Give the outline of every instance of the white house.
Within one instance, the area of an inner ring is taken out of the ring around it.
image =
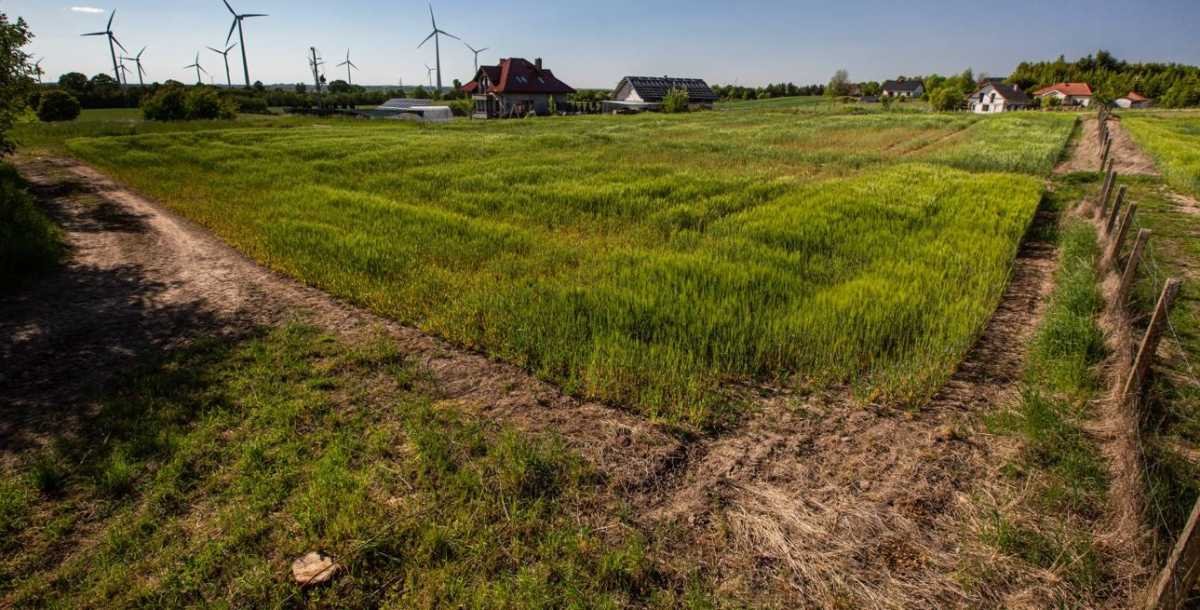
[[[1017,87],[1002,83],[989,81],[984,83],[980,88],[968,97],[968,105],[971,111],[978,114],[999,113],[1027,109],[1031,103],[1030,98]]]
[[[918,80],[890,80],[883,83],[882,88],[882,96],[896,98],[919,98],[923,96],[925,92],[922,82]]]
[[[1121,108],[1128,109],[1149,108],[1152,104],[1152,100],[1143,96],[1136,92],[1130,92],[1130,93],[1114,101],[1115,105]]]
[[[1078,106],[1087,107],[1091,104],[1093,93],[1088,83],[1059,83],[1040,89],[1034,93],[1034,97],[1038,99],[1049,97],[1058,99],[1063,106]]]

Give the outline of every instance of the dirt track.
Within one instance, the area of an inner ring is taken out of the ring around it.
[[[21,159],[17,165],[66,231],[75,256],[67,267],[17,299],[0,300],[0,457],[9,459],[52,427],[85,425],[88,407],[80,398],[144,356],[172,349],[201,334],[237,337],[261,326],[292,320],[306,321],[352,338],[383,330],[432,371],[446,399],[531,431],[554,430],[605,474],[620,502],[632,507],[632,519],[649,529],[674,528],[668,560],[684,577],[699,564],[747,598],[822,605],[838,600],[858,606],[956,606],[972,604],[955,578],[961,530],[958,510],[989,466],[993,450],[977,433],[981,416],[1005,405],[1015,391],[1026,348],[1050,285],[1056,251],[1036,240],[1023,246],[998,312],[954,378],[927,408],[912,412],[852,404],[842,393],[802,397],[785,394],[761,398],[756,411],[737,429],[689,444],[626,412],[572,398],[516,368],[449,346],[420,332],[370,314],[262,268],[198,228],[77,163],[50,159]],[[1038,223],[1053,222],[1053,217],[1041,212]]]
[[[1137,146],[1129,134],[1117,119],[1108,119],[1108,124],[1113,143],[1109,154],[1114,162],[1114,169],[1121,175],[1159,175],[1153,159]],[[1075,144],[1069,158],[1054,169],[1056,174],[1080,172],[1101,172],[1101,160],[1102,150],[1098,138],[1099,120],[1093,116],[1083,120],[1083,130],[1080,138]]]

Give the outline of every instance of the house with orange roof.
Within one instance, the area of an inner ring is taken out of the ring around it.
[[[1116,99],[1113,103],[1118,107],[1128,109],[1149,108],[1152,104],[1152,100],[1136,92],[1131,92],[1126,95]]]
[[[505,58],[496,66],[480,66],[473,80],[462,87],[462,91],[472,96],[475,104],[474,117],[479,118],[519,118],[530,114],[545,115],[551,113],[552,108],[565,106],[575,90],[560,80],[549,70],[543,67],[542,58],[536,58],[533,63],[521,58]]]
[[[1058,83],[1042,88],[1034,92],[1034,97],[1039,100],[1048,97],[1058,99],[1063,106],[1076,106],[1089,107],[1092,101],[1093,91],[1088,83]]]

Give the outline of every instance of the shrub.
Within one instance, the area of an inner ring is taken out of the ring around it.
[[[270,112],[266,99],[259,97],[241,97],[236,100],[237,112],[245,114],[269,114]]]
[[[679,113],[688,111],[689,97],[687,91],[680,88],[673,88],[663,97],[662,108],[663,112],[668,113]]]
[[[0,293],[41,271],[51,268],[58,262],[64,251],[61,232],[37,206],[12,166],[0,164]]]
[[[41,97],[37,112],[39,119],[44,122],[69,121],[76,119],[80,115],[81,107],[77,99],[66,91],[55,90],[46,93]]]
[[[961,90],[955,87],[946,86],[938,89],[931,94],[930,99],[931,107],[936,111],[944,112],[957,110],[961,108],[964,96]]]
[[[204,87],[186,88],[182,86],[166,86],[144,100],[142,106],[144,117],[149,120],[168,121],[217,119],[231,119],[236,117],[238,103],[231,99],[222,99],[214,89]]]
[[[456,116],[471,116],[474,112],[474,101],[471,99],[459,99],[449,103],[452,113]]]
[[[142,105],[143,117],[148,120],[165,121],[175,121],[187,119],[187,113],[185,101],[186,95],[184,88],[179,86],[163,86],[159,91],[143,100]]]

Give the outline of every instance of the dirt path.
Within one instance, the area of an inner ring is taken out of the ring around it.
[[[798,598],[807,607],[938,607],[976,605],[959,584],[961,520],[956,513],[983,474],[992,470],[990,442],[978,434],[981,417],[1009,405],[1016,396],[1028,345],[1053,285],[1056,251],[1053,244],[1032,239],[1022,247],[1002,302],[981,338],[948,384],[928,406],[916,412],[900,412],[877,406],[860,407],[834,395],[769,400],[741,431],[696,448],[678,480],[660,492],[643,518],[661,527],[684,522],[697,531],[696,538],[685,536],[676,550],[682,566],[699,562],[718,572],[745,576],[736,586],[742,594],[795,604]],[[1056,221],[1053,213],[1039,212],[1036,224],[1043,227]]]
[[[1139,148],[1117,118],[1108,119],[1109,131],[1113,139],[1112,149],[1109,154],[1114,160],[1114,169],[1121,175],[1160,175],[1152,158]],[[1093,116],[1083,120],[1083,130],[1080,138],[1075,144],[1068,159],[1055,168],[1055,174],[1065,174],[1079,172],[1101,172],[1101,161],[1102,149],[1098,141],[1099,120]]]
[[[199,228],[120,186],[85,165],[61,159],[21,158],[15,163],[38,197],[64,229],[73,254],[67,266],[16,297],[0,299],[0,460],[8,460],[30,446],[43,444],[50,430],[58,435],[85,424],[91,408],[83,398],[147,356],[177,348],[198,335],[236,338],[264,325],[303,320],[353,339],[382,331],[394,337],[406,353],[415,355],[433,373],[444,398],[531,430],[556,430],[605,473],[616,487],[635,486],[662,469],[679,451],[680,442],[636,417],[595,403],[580,402],[514,368],[453,347],[415,330],[336,301],[325,294],[262,268]]]

